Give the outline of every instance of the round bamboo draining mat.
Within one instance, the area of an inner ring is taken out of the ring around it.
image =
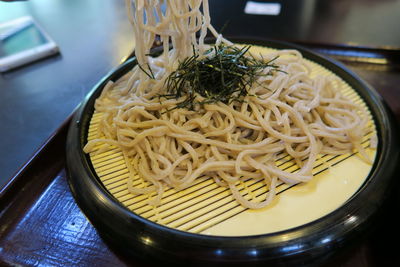
[[[82,149],[88,140],[97,135],[96,125],[103,114],[94,112],[94,103],[108,80],[116,81],[131,70],[136,63],[133,57],[101,80],[83,102],[75,116],[68,135],[67,148],[67,168],[71,190],[80,207],[105,240],[117,247],[119,251],[140,257],[151,257],[156,261],[186,262],[249,263],[259,262],[300,263],[323,261],[366,230],[384,201],[389,190],[399,157],[399,146],[392,117],[379,95],[367,84],[341,64],[295,45],[267,40],[233,40],[237,42],[261,46],[253,49],[298,49],[311,64],[314,76],[319,73],[336,75],[343,86],[343,93],[354,101],[366,107],[369,112],[368,132],[363,138],[363,144],[373,161],[372,165],[366,163],[355,153],[340,156],[320,155],[313,170],[315,177],[311,182],[297,185],[279,185],[277,198],[270,207],[259,210],[247,210],[235,202],[226,188],[218,186],[208,177],[199,178],[194,185],[179,192],[169,189],[164,195],[160,206],[154,207],[147,204],[149,196],[129,194],[126,186],[127,170],[120,151],[114,146],[99,154],[86,155]],[[265,188],[257,183],[245,181],[240,185],[243,193],[256,200],[265,193]],[[281,154],[278,160],[280,168],[296,172],[296,167],[288,155]],[[137,176],[135,183],[142,184],[141,178]],[[373,139],[378,139],[376,149],[370,147],[377,143]]]

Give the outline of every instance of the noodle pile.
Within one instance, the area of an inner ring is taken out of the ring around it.
[[[208,29],[216,38],[216,44],[233,45],[216,32],[211,25],[207,0],[172,1],[138,0],[126,0],[129,19],[133,25],[136,42],[136,55],[138,63],[130,72],[115,83],[109,82],[95,104],[96,112],[102,113],[98,138],[88,142],[84,149],[86,153],[103,151],[103,144],[117,146],[123,153],[130,176],[128,180],[128,190],[134,194],[157,194],[149,203],[153,205],[159,204],[166,188],[170,187],[180,190],[191,186],[196,179],[211,177],[221,186],[229,188],[234,198],[245,207],[257,210],[268,205],[274,197],[277,184],[281,181],[292,184],[309,181],[312,177],[312,169],[319,154],[342,154],[357,151],[369,160],[360,142],[366,132],[367,116],[364,109],[341,94],[338,81],[333,77],[310,77],[310,70],[299,52],[295,50],[282,50],[260,55],[251,55],[263,62],[274,60],[280,71],[265,68],[255,82],[247,88],[248,94],[240,101],[199,105],[195,110],[176,107],[184,97],[176,99],[162,99],[156,96],[164,94],[166,81],[182,60],[193,55],[194,51],[202,55],[211,47],[203,42]],[[243,196],[237,188],[240,182],[249,179],[263,181],[268,189],[264,201],[253,201]],[[280,169],[275,162],[278,155],[290,155],[299,169],[293,173]],[[148,55],[156,37],[160,37],[164,47],[163,53],[155,58]],[[132,182],[137,173],[145,182],[140,186],[133,186]],[[161,4],[166,6],[165,12]]]

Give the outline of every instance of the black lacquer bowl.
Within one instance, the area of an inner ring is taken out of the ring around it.
[[[388,194],[399,157],[399,145],[393,120],[388,109],[379,95],[367,84],[338,62],[321,56],[303,48],[291,44],[267,40],[261,41],[233,40],[238,43],[246,43],[280,49],[297,49],[308,59],[321,65],[339,76],[357,92],[367,105],[374,120],[379,143],[374,164],[366,180],[357,192],[339,208],[316,220],[294,228],[266,234],[247,236],[212,236],[181,231],[152,222],[132,212],[119,202],[105,187],[95,172],[89,156],[81,150],[87,141],[88,129],[94,110],[94,103],[109,79],[115,81],[130,70],[137,63],[133,57],[110,73],[98,83],[82,103],[70,126],[67,143],[67,168],[70,187],[79,206],[103,238],[125,253],[145,258],[151,262],[160,261],[220,264],[225,263],[248,263],[302,264],[313,264],[322,262],[364,234],[376,217]]]

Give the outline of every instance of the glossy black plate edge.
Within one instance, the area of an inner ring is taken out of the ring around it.
[[[301,47],[286,43],[267,40],[237,40],[236,42],[248,43],[279,48],[292,48],[300,50],[307,58],[318,62],[325,61],[330,67],[342,72],[354,83],[358,84],[355,89],[359,92],[368,104],[375,118],[380,136],[381,140],[388,140],[385,146],[380,146],[378,153],[382,155],[382,160],[378,160],[371,175],[380,177],[379,182],[385,184],[377,190],[362,190],[357,193],[366,199],[361,200],[354,198],[348,201],[339,212],[333,212],[322,219],[297,228],[273,234],[245,237],[224,237],[206,236],[187,233],[161,226],[133,214],[125,208],[120,206],[98,181],[86,161],[86,157],[81,151],[87,123],[91,116],[87,111],[89,106],[93,106],[94,101],[109,78],[116,79],[134,64],[133,59],[117,68],[102,80],[87,97],[76,114],[70,127],[67,143],[67,168],[71,190],[79,205],[91,222],[106,239],[115,240],[117,236],[121,247],[132,247],[131,252],[137,250],[156,257],[172,257],[178,259],[230,262],[269,260],[275,260],[279,262],[304,262],[304,258],[325,258],[330,255],[335,247],[340,247],[357,232],[362,232],[362,227],[379,207],[388,188],[388,183],[395,168],[395,159],[399,159],[398,150],[398,145],[392,119],[385,105],[379,95],[369,86],[340,64],[334,61],[318,55]],[[375,178],[374,182],[369,182],[364,187],[378,186]],[[104,222],[103,218],[113,218],[112,223]],[[282,235],[286,235],[286,241],[282,241]],[[127,237],[127,233],[135,233]],[[361,209],[356,206],[361,203]],[[334,226],[339,222],[340,227]],[[355,221],[353,216],[358,216]],[[369,89],[357,89],[357,87]]]

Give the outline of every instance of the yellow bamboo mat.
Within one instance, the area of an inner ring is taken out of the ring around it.
[[[205,177],[197,179],[194,185],[184,190],[178,191],[171,189],[166,190],[160,205],[156,207],[148,205],[149,195],[134,195],[129,193],[127,187],[128,171],[122,153],[118,148],[110,146],[108,150],[99,154],[91,153],[90,159],[98,176],[108,191],[119,201],[131,211],[147,219],[169,227],[194,233],[229,236],[263,234],[287,229],[298,226],[319,218],[338,208],[352,196],[364,182],[370,171],[372,166],[363,162],[357,154],[348,154],[339,156],[325,155],[320,155],[313,170],[315,176],[311,182],[295,185],[280,184],[277,189],[277,197],[270,206],[261,210],[249,210],[238,204],[231,195],[229,189],[217,185],[212,179]],[[250,181],[243,181],[238,187],[244,196],[254,199],[263,199],[266,189],[265,185],[261,182]],[[375,150],[370,148],[370,139],[375,133],[375,124],[370,117],[368,134],[363,138],[363,145],[372,159],[375,157]],[[277,161],[280,168],[287,171],[295,172],[298,168],[291,158],[285,154],[281,154]],[[341,79],[343,94],[357,103],[366,106],[356,92]],[[97,137],[97,127],[102,114],[94,113],[89,127],[88,141]],[[330,71],[320,65],[309,61],[312,71],[312,75],[334,75]],[[265,52],[266,48],[253,47],[252,51],[258,54],[259,50]],[[138,176],[133,184],[138,185],[144,183]]]

